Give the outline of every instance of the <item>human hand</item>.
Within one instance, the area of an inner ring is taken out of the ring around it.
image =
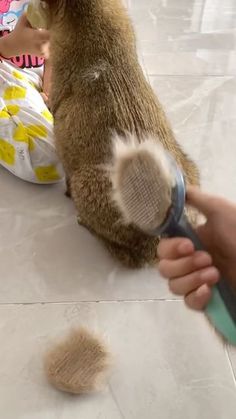
[[[208,252],[196,252],[190,240],[181,238],[169,239],[161,240],[159,247],[160,264],[159,268],[164,277],[170,278],[169,284],[171,291],[179,295],[185,296],[186,304],[192,308],[197,309],[203,309],[206,305],[211,297],[211,288],[218,280],[220,276],[219,271],[229,280],[232,286],[236,286],[234,275],[236,264],[236,205],[229,202],[221,198],[210,196],[195,188],[189,188],[188,193],[188,203],[196,208],[206,216],[207,222],[198,228],[197,232],[201,240]]]
[[[49,109],[50,106],[49,99],[49,98],[47,94],[43,92],[40,93],[40,94],[43,100]]]
[[[51,89],[51,85],[52,69],[50,60],[45,60],[44,70],[43,79],[43,94],[47,97],[47,101],[49,100],[50,96]]]
[[[41,95],[44,101],[48,108],[49,110],[50,108],[50,101],[51,83],[51,76],[52,70],[50,60],[45,60],[44,71],[43,78],[43,82]]]
[[[40,29],[33,29],[27,19],[26,14],[23,14],[19,19],[16,25],[14,30],[8,35],[2,38],[1,50],[1,54],[7,58],[20,55],[27,54],[35,55],[40,57],[49,58],[49,31]]]
[[[184,296],[186,305],[195,310],[203,310],[211,298],[211,288],[218,280],[220,275],[218,270],[213,265],[212,258],[209,253],[196,251],[191,241],[184,238],[174,238],[172,239],[162,239],[160,243],[158,251],[160,259],[159,268],[160,272],[164,277],[169,279],[169,287],[172,292],[177,295]]]

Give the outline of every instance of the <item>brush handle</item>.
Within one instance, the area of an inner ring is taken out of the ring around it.
[[[233,321],[236,326],[236,296],[235,294],[229,285],[229,282],[225,278],[221,277],[219,282],[214,287],[218,292],[218,293],[214,292],[213,288],[213,296],[211,301],[209,305],[209,310],[211,305],[217,305],[219,303],[219,298],[218,294],[219,293],[222,298]],[[192,241],[194,245],[196,250],[205,250],[205,249],[196,233],[188,221],[186,216],[183,215],[178,223],[172,223],[166,232],[169,237],[183,237],[188,238]],[[213,299],[217,299],[217,304]]]

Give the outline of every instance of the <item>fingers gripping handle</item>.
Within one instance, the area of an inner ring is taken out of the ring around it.
[[[215,286],[213,289],[213,293],[212,298],[206,310],[210,315],[213,309],[215,314],[216,314],[218,307],[220,311],[220,305],[223,304],[228,312],[234,325],[234,330],[236,323],[236,296],[234,292],[231,288],[227,279],[221,277],[219,282]],[[198,236],[188,221],[185,215],[182,216],[178,224],[175,222],[170,224],[166,232],[167,236],[172,237],[183,237],[188,238],[192,241],[194,245],[196,250],[205,250]],[[222,319],[222,311],[221,313],[221,321]],[[225,334],[222,332],[223,336]]]

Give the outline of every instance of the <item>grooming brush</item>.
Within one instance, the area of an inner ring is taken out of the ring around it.
[[[150,139],[139,144],[135,139],[125,139],[116,138],[113,151],[114,159],[111,177],[113,188],[113,198],[126,222],[135,225],[142,231],[153,236],[184,237],[191,239],[196,250],[204,250],[204,247],[190,224],[185,214],[186,189],[183,174],[173,158],[158,144]],[[223,276],[218,284],[214,286],[211,300],[206,308],[206,312],[211,322],[221,335],[232,344],[236,346],[236,296]]]

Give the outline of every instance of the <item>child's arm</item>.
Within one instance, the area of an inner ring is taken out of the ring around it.
[[[46,60],[45,61],[44,71],[43,80],[43,93],[48,97],[50,96],[51,84],[51,64],[50,59]]]
[[[51,64],[50,59],[49,59],[45,61],[44,71],[43,80],[42,96],[47,106],[50,108],[50,100],[51,82]]]

